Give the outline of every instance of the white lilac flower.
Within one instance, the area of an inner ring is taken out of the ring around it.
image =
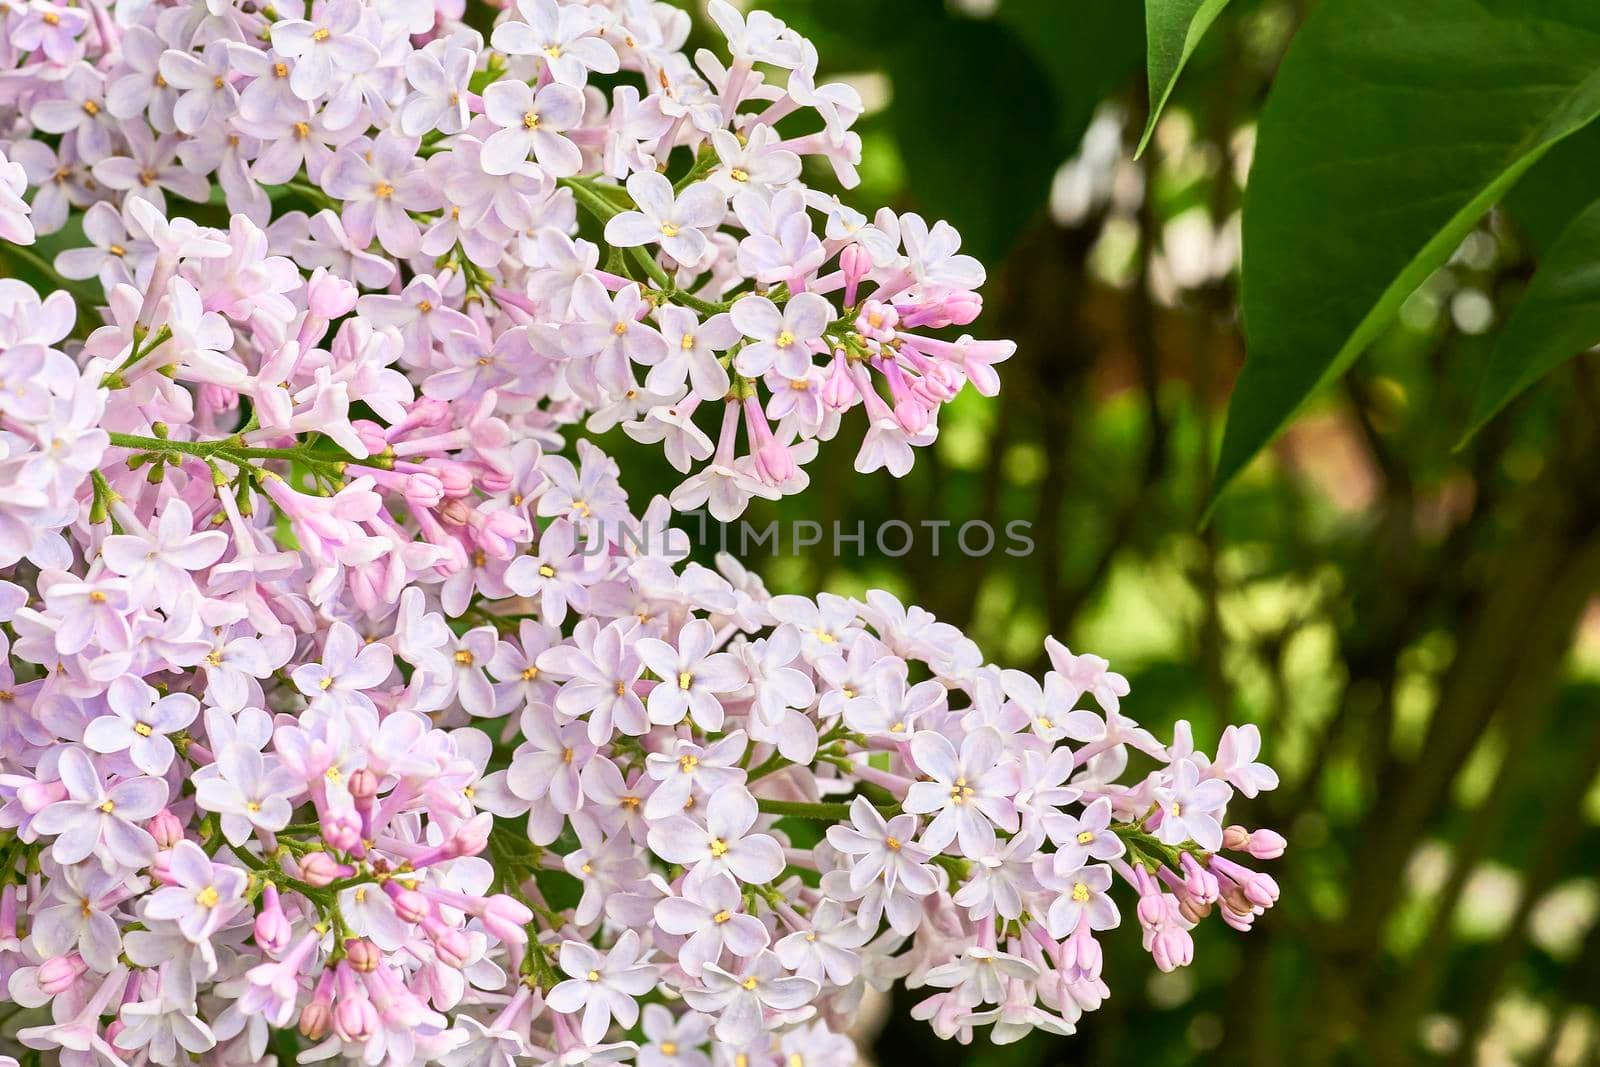
[[[1044,678],[1003,671],[955,626],[886,592],[777,596],[726,551],[713,570],[690,558],[700,507],[722,522],[806,489],[823,440],[842,437],[857,470],[905,474],[972,393],[992,397],[1015,343],[963,333],[982,313],[984,270],[948,224],[886,209],[867,215],[810,180],[826,170],[850,188],[863,161],[861,93],[818,78],[824,59],[798,29],[763,10],[712,0],[707,41],[680,4],[521,0],[487,23],[484,7],[417,0],[330,0],[287,11],[217,0],[26,1],[4,12],[8,120],[0,156],[0,244],[51,236],[47,260],[74,285],[42,295],[19,277],[0,278],[0,819],[21,883],[0,887],[0,966],[15,1004],[41,1014],[11,1040],[60,1063],[261,1063],[292,1026],[308,1060],[491,1065],[845,1063],[854,1048],[838,1028],[870,989],[931,985],[915,1012],[945,1038],[1063,1032],[1110,995],[1098,937],[1118,923],[1118,879],[1137,897],[1141,944],[1162,971],[1190,963],[1203,913],[1246,931],[1280,898],[1277,881],[1250,865],[1285,851],[1280,834],[1231,822],[1230,801],[1275,787],[1255,727],[1228,727],[1213,760],[1180,722],[1168,746],[1121,711],[1129,684],[1103,660],[1047,640]],[[678,472],[670,492],[630,500],[636,458],[597,443],[617,427]]]
[[[571,1014],[582,1013],[582,1033],[585,1041],[591,1044],[600,1042],[615,1018],[623,1027],[631,1027],[638,1019],[637,999],[653,989],[657,970],[649,961],[649,952],[642,949],[638,933],[629,929],[623,933],[609,952],[603,953],[584,943],[568,940],[560,946],[560,967],[570,977],[550,990],[545,1001],[551,1009]]]
[[[766,834],[750,832],[758,816],[757,802],[743,785],[729,784],[718,789],[706,802],[704,825],[687,815],[673,816],[650,828],[648,840],[651,850],[668,862],[686,865],[706,865],[713,869],[726,869],[744,883],[760,884],[770,881],[782,871],[784,864],[782,851],[775,840]]]
[[[97,853],[108,863],[135,870],[144,868],[155,858],[155,841],[141,824],[155,815],[168,798],[168,785],[159,778],[146,776],[125,778],[107,787],[101,772],[82,748],[72,747],[62,750],[57,767],[67,796],[51,803],[36,814],[31,827],[38,834],[55,837],[50,854],[61,864],[76,864]]]

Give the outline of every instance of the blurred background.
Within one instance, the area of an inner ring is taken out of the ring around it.
[[[1393,329],[1235,487],[1205,528],[1199,521],[1231,384],[1246,353],[1237,312],[1238,214],[1257,114],[1286,45],[1311,4],[1292,0],[1234,0],[1195,54],[1144,158],[1130,159],[1146,113],[1142,4],[1125,0],[760,0],[817,43],[826,75],[853,83],[867,102],[861,186],[844,197],[869,213],[879,203],[953,221],[989,269],[984,318],[972,332],[1019,342],[995,401],[963,395],[907,479],[853,473],[854,433],[822,451],[809,493],[776,506],[757,501],[749,520],[880,521],[1030,521],[1037,548],[1030,557],[938,555],[923,535],[906,557],[834,556],[827,543],[798,556],[746,558],[777,591],[889,589],[967,630],[997,663],[1040,667],[1045,634],[1107,657],[1133,684],[1124,710],[1164,737],[1183,718],[1208,748],[1227,722],[1258,722],[1284,788],[1232,810],[1241,822],[1280,828],[1292,846],[1273,868],[1283,899],[1248,936],[1203,923],[1192,968],[1159,975],[1133,936],[1105,940],[1112,999],[1071,1037],[956,1049],[907,1016],[908,996],[873,1021],[878,1062],[994,1065],[1379,1064],[1592,1064],[1600,1062],[1600,789],[1600,448],[1600,363],[1580,358],[1455,452],[1477,379],[1451,369],[1479,365],[1505,308],[1528,276],[1541,221],[1536,188],[1515,194],[1406,305]],[[675,484],[663,464],[656,485],[629,483],[636,498]],[[636,473],[651,450],[615,443]]]

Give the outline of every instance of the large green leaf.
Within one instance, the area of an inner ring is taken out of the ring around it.
[[[1468,435],[1476,432],[1518,394],[1581,351],[1600,343],[1600,201],[1596,201],[1572,220],[1553,243],[1493,349],[1477,394]]]
[[[1134,158],[1142,154],[1154,131],[1160,114],[1170,96],[1180,74],[1202,38],[1229,0],[1145,0],[1149,95],[1149,115]]]
[[[1279,431],[1318,387],[1340,375],[1388,323],[1403,300],[1445,260],[1478,219],[1548,147],[1588,123],[1600,110],[1600,3],[1576,0],[1323,0],[1292,43],[1262,114],[1244,208],[1243,299],[1248,358],[1233,395],[1214,486],[1218,494]]]

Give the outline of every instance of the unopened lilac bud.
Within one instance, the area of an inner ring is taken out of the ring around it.
[[[1142,926],[1148,930],[1158,928],[1166,919],[1166,907],[1162,895],[1158,893],[1148,893],[1141,896],[1136,907],[1137,916]]]
[[[797,468],[788,447],[772,437],[755,450],[754,455],[757,476],[767,485],[779,485],[792,478]]]
[[[1279,898],[1279,888],[1275,880],[1264,873],[1254,872],[1254,876],[1246,880],[1243,887],[1246,898],[1254,905],[1264,908],[1271,907]]]
[[[491,558],[510,559],[516,555],[519,545],[532,539],[532,531],[526,520],[514,510],[492,512],[486,515],[480,510],[475,513],[474,530],[478,544]]]
[[[333,847],[345,851],[354,850],[361,843],[361,826],[360,817],[352,810],[343,810],[330,813],[324,816],[321,823],[323,840]]]
[[[301,1011],[298,1027],[300,1034],[309,1041],[318,1042],[327,1036],[333,1020],[332,1005],[324,999],[312,999]]]
[[[854,384],[844,369],[843,359],[836,361],[823,386],[821,396],[823,404],[834,410],[845,410],[857,400],[859,394]]]
[[[393,903],[397,916],[403,921],[409,923],[419,923],[430,914],[431,908],[428,898],[423,894],[415,890],[400,887],[391,881],[385,888]]]
[[[146,828],[155,840],[158,849],[165,850],[172,848],[180,841],[184,839],[183,824],[169,809],[163,808],[151,818]]]
[[[1198,924],[1212,913],[1214,905],[1208,902],[1202,903],[1190,897],[1186,896],[1179,901],[1179,911],[1189,922]]]
[[[256,916],[253,929],[256,942],[262,949],[273,955],[279,954],[288,947],[292,934],[292,925],[282,909],[276,887],[269,884],[263,890],[262,905]]]
[[[349,313],[355,306],[359,293],[355,285],[327,271],[325,267],[317,267],[307,284],[307,298],[311,315],[331,321]]]
[[[53,957],[43,962],[36,971],[36,979],[42,991],[52,997],[61,995],[68,991],[80,976],[88,969],[87,965],[77,953]]]
[[[341,998],[334,1011],[334,1027],[340,1037],[347,1041],[364,1042],[375,1032],[379,1024],[377,1012],[365,996],[346,996]]]
[[[1216,900],[1220,892],[1219,882],[1215,875],[1201,866],[1192,854],[1184,853],[1180,860],[1184,875],[1183,885],[1186,894],[1198,904],[1210,904]]]
[[[340,865],[328,853],[319,851],[307,854],[300,859],[301,878],[309,884],[318,887],[327,886],[340,877],[341,873]]]
[[[476,485],[486,493],[492,495],[504,492],[510,488],[513,479],[511,474],[504,472],[485,469],[476,479]]]
[[[1098,978],[1102,968],[1103,956],[1101,947],[1094,937],[1087,921],[1080,921],[1079,925],[1066,944],[1067,953],[1063,959],[1063,965],[1075,967],[1080,976],[1090,979]]]
[[[1283,836],[1270,829],[1259,829],[1250,833],[1246,849],[1253,858],[1263,860],[1280,858],[1287,847],[1287,841]]]
[[[982,298],[978,293],[966,290],[949,293],[943,302],[943,316],[946,325],[965,326],[974,321],[982,312]]]
[[[464,966],[471,956],[471,943],[464,933],[458,930],[449,928],[442,928],[432,933],[434,947],[440,961],[446,965],[458,969]]]
[[[488,931],[504,943],[521,945],[527,942],[526,925],[533,920],[533,912],[521,902],[505,894],[498,894],[487,899],[479,916]]]
[[[463,498],[449,498],[437,510],[437,514],[440,521],[449,526],[465,526],[471,514],[471,506]]]
[[[379,780],[376,774],[367,768],[359,768],[350,775],[348,782],[348,788],[352,797],[358,800],[369,800],[377,795],[379,786]]]
[[[171,870],[172,856],[171,849],[157,852],[149,867],[151,877],[159,885],[168,886],[176,884],[176,879]]]
[[[930,420],[930,413],[928,408],[917,400],[909,392],[895,404],[894,411],[896,420],[906,432],[913,435],[922,433],[926,428]]]
[[[1223,840],[1223,849],[1231,851],[1244,851],[1247,847],[1251,837],[1251,832],[1241,825],[1231,825],[1224,829]]]
[[[51,804],[66,797],[68,792],[62,782],[30,782],[18,786],[16,793],[17,799],[23,810],[29,814],[34,814]]]
[[[1153,959],[1159,969],[1164,972],[1170,972],[1191,963],[1193,958],[1193,941],[1191,935],[1180,927],[1168,925],[1154,935],[1149,946]]]
[[[357,420],[352,422],[352,428],[370,456],[378,456],[384,453],[388,446],[387,438],[382,427],[368,420]]]
[[[351,938],[344,943],[345,954],[352,968],[361,973],[369,973],[375,970],[381,962],[381,953],[373,943],[363,939]]]
[[[493,815],[488,812],[482,812],[458,826],[452,835],[449,844],[451,854],[456,857],[475,856],[483,852],[487,846],[493,826]]]

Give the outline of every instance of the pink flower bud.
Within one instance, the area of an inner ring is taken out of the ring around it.
[[[1184,853],[1181,860],[1184,876],[1183,886],[1186,894],[1198,904],[1207,905],[1215,901],[1221,892],[1216,876],[1202,867],[1192,854]]]
[[[930,420],[929,408],[918,402],[909,392],[895,404],[894,413],[897,421],[909,434],[918,434],[925,430]]]
[[[307,284],[307,299],[310,313],[319,318],[330,321],[341,317],[354,309],[359,294],[356,286],[345,280],[329,273],[324,267],[318,267],[313,273]]]
[[[978,293],[964,290],[949,294],[945,299],[943,308],[944,316],[947,325],[965,326],[974,321],[982,311],[982,298]]]
[[[334,1029],[345,1041],[364,1042],[375,1032],[379,1024],[377,1012],[365,996],[346,996],[341,998],[334,1011]]]
[[[1103,956],[1100,945],[1094,938],[1088,922],[1081,919],[1078,926],[1066,944],[1066,953],[1063,957],[1063,966],[1075,968],[1079,976],[1091,979],[1098,978],[1102,968]]]
[[[482,812],[458,826],[451,837],[451,849],[455,856],[475,856],[483,852],[487,846],[493,826],[493,814],[486,812]]]
[[[407,502],[412,508],[429,509],[439,506],[445,499],[444,487],[438,478],[428,473],[420,472],[405,476],[401,490]]]
[[[532,532],[526,520],[515,511],[508,510],[486,513],[480,509],[474,512],[474,533],[479,546],[492,558],[509,559],[515,556],[520,545],[531,540]]]
[[[1287,841],[1283,836],[1269,829],[1259,829],[1250,833],[1246,849],[1254,859],[1265,860],[1280,858],[1287,846]]]
[[[382,427],[368,420],[356,420],[352,422],[352,427],[369,454],[373,456],[380,456],[388,447],[388,442]]]
[[[378,967],[382,960],[381,953],[375,945],[364,939],[352,938],[345,941],[344,950],[351,967],[359,973],[370,973]]]
[[[385,884],[385,889],[394,905],[397,916],[407,923],[419,923],[430,914],[431,908],[428,898],[418,891],[401,887],[393,880]]]
[[[1193,958],[1193,941],[1191,935],[1180,927],[1170,925],[1157,932],[1151,940],[1149,949],[1158,968],[1164,972],[1170,972],[1191,963]]]
[[[1250,831],[1239,825],[1231,825],[1224,829],[1223,840],[1223,849],[1231,851],[1241,851],[1247,848],[1251,835]]]
[[[156,841],[158,849],[166,850],[171,848],[184,838],[183,823],[169,809],[163,808],[154,815],[147,825],[147,830]]]
[[[434,460],[425,465],[420,471],[439,481],[443,495],[450,497],[465,497],[473,490],[474,478],[472,469],[463,464],[446,460]]]
[[[527,941],[526,925],[533,920],[533,912],[521,902],[507,895],[501,894],[487,898],[479,917],[488,931],[504,943],[522,945]]]
[[[360,768],[350,775],[348,786],[351,796],[358,800],[369,800],[377,795],[379,786],[379,779],[372,771],[366,768]]]
[[[431,933],[435,950],[440,961],[446,965],[458,969],[465,965],[471,955],[471,943],[463,932],[455,929],[441,927]]]
[[[835,410],[845,410],[857,400],[858,394],[854,384],[844,368],[844,359],[838,359],[834,364],[822,388],[821,399],[824,405]]]
[[[318,887],[327,886],[339,878],[342,872],[341,867],[334,858],[327,853],[319,851],[307,854],[300,859],[301,878],[309,884]]]
[[[788,447],[780,443],[774,438],[770,438],[754,451],[755,464],[758,477],[767,485],[779,485],[795,475],[796,466]]]
[[[18,787],[16,796],[24,811],[30,814],[35,814],[47,806],[67,796],[67,790],[62,782],[28,782]]]
[[[324,999],[312,999],[301,1011],[298,1027],[301,1035],[310,1041],[317,1042],[326,1037],[333,1020],[332,1006]]]
[[[69,990],[80,976],[88,970],[87,965],[76,952],[65,955],[54,957],[43,962],[37,970],[36,979],[42,991],[53,997],[62,995]]]
[[[170,849],[165,851],[158,851],[149,868],[151,875],[155,882],[161,885],[171,885],[176,884],[176,880],[170,869],[172,858]]]
[[[262,906],[254,921],[254,936],[258,945],[269,954],[278,955],[288,947],[292,934],[292,926],[282,909],[276,887],[269,884],[263,890]]]
[[[332,847],[345,851],[349,851],[357,847],[361,840],[361,825],[359,817],[352,809],[327,813],[322,820],[322,838]]]
[[[1245,881],[1243,888],[1246,897],[1251,903],[1263,908],[1271,907],[1278,899],[1280,892],[1276,881],[1268,875],[1258,872],[1253,872],[1253,876]]]
[[[1141,895],[1137,905],[1136,912],[1140,923],[1147,931],[1159,928],[1167,920],[1166,906],[1162,894],[1153,892]]]

